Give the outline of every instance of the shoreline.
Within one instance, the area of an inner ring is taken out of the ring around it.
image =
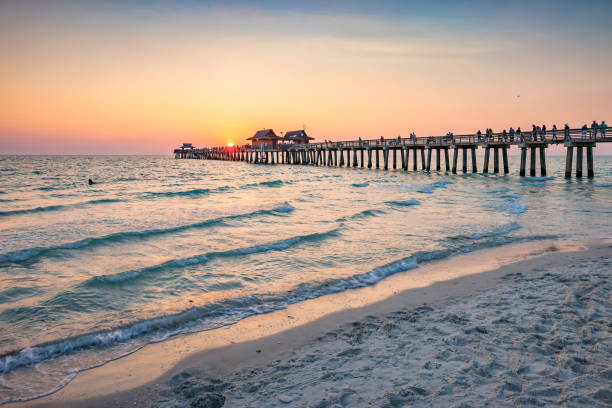
[[[298,348],[309,344],[328,332],[350,323],[374,315],[381,315],[425,305],[442,304],[473,296],[498,286],[501,277],[519,270],[527,271],[546,265],[563,265],[574,259],[588,259],[600,253],[610,256],[609,244],[587,244],[588,249],[576,243],[540,241],[516,244],[459,255],[440,261],[429,263],[412,270],[391,276],[372,286],[326,296],[296,304],[285,309],[262,315],[253,316],[231,326],[194,334],[178,336],[161,343],[151,344],[130,356],[110,362],[103,366],[79,373],[73,381],[56,393],[27,402],[6,404],[7,407],[28,406],[43,407],[68,406],[156,406],[155,398],[160,389],[167,385],[174,375],[188,368],[198,367],[217,379],[251,367],[261,367],[275,360],[287,358]]]

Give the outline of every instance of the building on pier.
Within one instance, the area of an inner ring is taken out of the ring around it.
[[[272,129],[264,129],[258,131],[251,137],[246,140],[250,140],[253,148],[259,148],[263,145],[266,148],[276,148],[279,141],[283,140],[282,138],[276,135]]]
[[[196,148],[191,144],[193,143],[183,143],[181,147],[176,149],[174,149],[175,157],[180,158],[191,158],[196,150]]]
[[[310,140],[314,140],[314,138],[307,135],[305,130],[298,130],[294,131],[290,131],[286,132],[283,138],[284,142],[292,144],[308,144]]]

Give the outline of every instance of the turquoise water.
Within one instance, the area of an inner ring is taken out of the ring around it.
[[[531,241],[536,248],[543,239],[576,239],[610,237],[612,206],[612,158],[596,156],[596,178],[579,180],[563,178],[564,157],[548,157],[549,177],[518,178],[517,157],[511,157],[512,174],[507,176],[410,172],[301,166],[263,166],[234,162],[182,160],[159,156],[109,157],[30,157],[0,156],[0,402],[27,399],[56,390],[81,371],[134,352],[148,343],[163,341],[171,336],[229,325],[251,315],[276,310],[296,302],[375,283],[397,272],[419,273],[419,264],[487,247],[500,247],[518,241]],[[89,176],[98,184],[87,186]]]

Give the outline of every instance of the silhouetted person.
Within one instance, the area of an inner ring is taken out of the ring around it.
[[[605,122],[606,121],[602,121],[600,125],[599,125],[601,137],[604,138],[606,137],[606,131],[608,126],[607,125]]]
[[[88,184],[91,185],[95,184],[95,182],[90,178],[89,177]]]

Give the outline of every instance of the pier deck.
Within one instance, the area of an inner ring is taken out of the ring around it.
[[[476,149],[480,148],[484,149],[484,160],[481,173],[489,173],[491,151],[493,155],[492,173],[509,173],[508,149],[512,146],[518,146],[520,150],[520,177],[527,174],[527,154],[529,150],[529,176],[536,176],[537,162],[539,157],[540,176],[547,176],[546,159],[546,147],[562,144],[567,148],[566,157],[565,177],[571,177],[573,168],[573,156],[576,149],[575,176],[581,178],[583,174],[583,155],[586,148],[587,177],[594,177],[593,149],[599,143],[612,143],[612,132],[603,132],[590,128],[586,130],[580,129],[563,129],[535,134],[530,131],[512,135],[499,133],[488,135],[456,135],[385,139],[357,140],[301,144],[286,144],[271,148],[264,146],[258,148],[246,147],[221,147],[197,149],[174,149],[175,158],[185,158],[240,161],[262,164],[293,164],[341,167],[382,168],[386,170],[391,166],[395,169],[399,166],[404,170],[441,171],[442,155],[444,159],[444,171],[457,172],[459,160],[461,156],[462,172],[478,172]],[[432,163],[432,156],[435,151],[435,163]],[[500,155],[503,168],[500,169]]]

